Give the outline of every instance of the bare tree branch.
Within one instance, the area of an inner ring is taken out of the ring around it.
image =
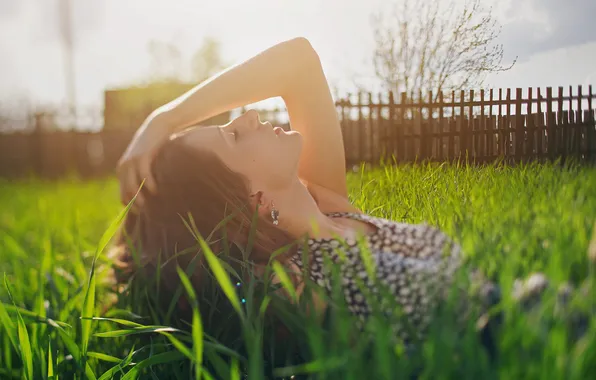
[[[380,11],[371,18],[375,43],[373,58],[375,73],[388,89],[397,93],[404,92],[412,94],[433,90],[437,94],[444,90],[458,90],[473,86],[480,86],[488,73],[506,71],[513,67],[515,60],[509,65],[502,65],[503,55],[503,46],[496,43],[501,31],[500,27],[492,15],[492,8],[482,8],[480,0],[467,0],[462,4],[456,0],[445,0],[437,3],[423,0],[402,0],[394,4],[391,12]]]

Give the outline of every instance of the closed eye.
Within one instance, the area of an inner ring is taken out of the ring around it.
[[[229,130],[232,128],[228,127],[226,128],[219,128],[219,130],[222,136],[223,137],[227,140],[229,141],[229,137],[224,137],[224,135],[232,134],[234,137],[234,141],[237,141],[239,137],[239,133],[237,129],[235,129]]]

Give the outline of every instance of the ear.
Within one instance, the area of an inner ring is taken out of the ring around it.
[[[258,209],[259,216],[266,217],[270,216],[272,208],[273,202],[270,196],[266,193],[262,191],[258,191],[250,195],[250,202],[253,209],[254,210]]]

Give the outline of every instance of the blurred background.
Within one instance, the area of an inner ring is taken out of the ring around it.
[[[78,172],[91,175],[109,173],[133,132],[153,109],[172,99],[223,68],[243,60],[276,43],[297,36],[306,36],[318,52],[337,102],[359,93],[374,93],[378,104],[389,101],[389,91],[394,91],[396,103],[404,91],[411,102],[427,99],[426,91],[440,92],[474,90],[470,98],[480,97],[480,89],[512,89],[511,100],[516,98],[516,89],[523,88],[524,100],[529,88],[534,99],[524,104],[525,113],[542,112],[531,107],[546,95],[546,87],[565,86],[565,94],[553,89],[560,102],[554,109],[567,110],[592,110],[592,92],[582,99],[580,84],[586,93],[596,78],[596,26],[593,22],[596,6],[594,0],[498,0],[443,0],[435,2],[420,0],[250,0],[100,0],[0,0],[0,153],[0,176],[18,176],[34,171],[53,177],[69,170],[68,165],[47,169],[40,168],[52,160],[79,163]],[[273,123],[288,126],[281,99],[271,99],[248,107],[259,109]],[[235,110],[204,123],[223,123],[243,110]],[[356,118],[372,118],[372,107]],[[482,112],[478,103],[469,115]],[[546,139],[546,132],[533,140]],[[376,139],[388,139],[382,132]],[[515,145],[511,140],[502,149]],[[462,98],[458,91],[453,100]],[[372,146],[368,150],[382,151]]]

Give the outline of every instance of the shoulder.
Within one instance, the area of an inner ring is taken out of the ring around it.
[[[432,256],[440,257],[444,255],[446,249],[450,252],[450,256],[455,255],[459,256],[461,248],[446,232],[435,226],[426,223],[412,224],[364,214],[359,214],[358,218],[369,222],[379,227],[375,237],[376,237],[384,251],[397,251],[393,253],[407,253],[408,256],[415,256],[421,258],[428,258]]]
[[[353,205],[348,198],[324,187],[308,181],[300,179],[307,188],[313,198],[316,202],[322,213],[333,213],[337,212],[346,213],[355,213],[360,214],[363,212]]]

